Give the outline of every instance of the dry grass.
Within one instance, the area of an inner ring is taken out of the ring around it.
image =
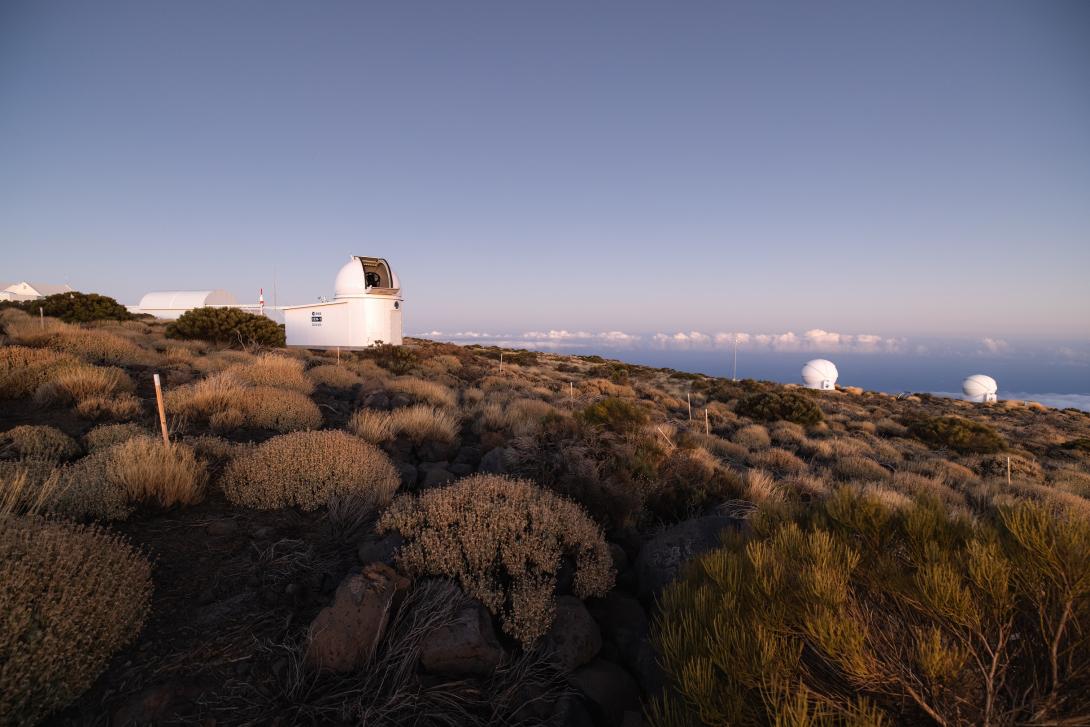
[[[98,451],[123,442],[131,438],[149,434],[143,426],[131,423],[109,424],[98,425],[85,434],[83,438],[84,444],[89,452]]]
[[[109,398],[124,393],[131,393],[135,388],[133,382],[124,371],[118,368],[110,367],[79,366],[60,370],[48,380],[39,386],[35,393],[35,400],[42,405],[68,404],[77,403],[92,398]]]
[[[398,554],[398,563],[415,575],[439,575],[457,579],[468,594],[482,601],[492,613],[500,616],[505,631],[529,646],[549,629],[554,617],[557,571],[565,554],[575,559],[574,592],[581,598],[606,594],[614,583],[611,554],[599,528],[579,506],[525,480],[511,480],[500,476],[480,475],[465,478],[452,486],[427,491],[419,497],[400,497],[380,519],[380,531],[398,531],[407,541]]]
[[[843,480],[854,480],[871,481],[888,479],[891,475],[890,471],[872,459],[859,456],[846,456],[834,461],[832,469],[837,478]]]
[[[276,509],[295,505],[305,510],[312,510],[327,504],[335,497],[362,498],[369,507],[377,507],[389,502],[401,481],[397,470],[383,452],[365,441],[339,430],[328,430],[280,435],[233,459],[226,468],[222,481],[224,492],[235,503],[260,509]]]
[[[731,439],[734,443],[744,446],[751,450],[770,447],[771,439],[768,431],[764,426],[757,424],[752,424],[741,428],[734,433]]]
[[[139,416],[142,411],[142,405],[136,397],[130,394],[120,394],[113,397],[93,396],[80,400],[74,407],[75,412],[82,418],[93,420],[107,419],[118,420],[130,420]]]
[[[129,439],[112,448],[106,471],[107,479],[111,484],[124,490],[129,502],[156,502],[159,506],[168,507],[178,504],[194,504],[202,499],[208,479],[205,464],[196,458],[193,449],[185,444],[173,443],[168,446],[154,438],[142,436]]]
[[[73,356],[44,349],[5,345],[0,347],[0,398],[21,398],[32,394],[59,371],[80,366],[81,362]]]
[[[51,468],[51,464],[43,460],[29,460],[16,463],[0,461],[0,518],[16,515],[35,515],[46,512],[57,496],[60,480],[58,473]]]
[[[805,473],[808,469],[807,463],[783,448],[770,448],[765,450],[761,450],[751,454],[749,458],[751,466],[765,469],[781,477],[792,475],[799,475]]]
[[[33,517],[0,516],[0,609],[0,685],[0,720],[5,724],[34,724],[72,702],[95,681],[113,655],[137,636],[149,611],[152,586],[149,561],[118,536],[95,527],[85,527]]]
[[[234,366],[227,370],[241,383],[256,387],[272,387],[286,389],[308,395],[313,392],[314,384],[305,374],[303,361],[276,354],[264,353],[252,361]]]
[[[460,420],[457,415],[446,410],[421,404],[394,410],[388,415],[388,424],[394,436],[403,435],[418,444],[427,441],[454,442],[457,438],[460,430]]]
[[[406,394],[414,400],[440,407],[454,408],[457,404],[457,397],[449,388],[435,382],[413,377],[402,377],[388,382],[386,388],[391,391]]]
[[[362,409],[355,412],[349,420],[349,429],[360,438],[372,444],[380,444],[393,438],[394,434],[389,421],[390,413],[371,409]]]
[[[187,420],[206,421],[217,431],[227,431],[246,425],[283,432],[310,429],[320,426],[322,419],[317,406],[310,398],[300,392],[288,389],[264,386],[251,387],[244,384],[231,373],[223,373],[210,376],[198,382],[165,392],[165,405],[168,416]]]
[[[305,375],[316,385],[322,385],[337,389],[349,389],[362,383],[363,379],[357,374],[344,366],[324,364],[307,370]]]
[[[19,458],[53,461],[62,461],[71,459],[80,453],[79,445],[70,437],[55,427],[44,425],[21,425],[0,434],[0,451],[10,448]]]
[[[778,502],[783,500],[783,492],[777,485],[774,477],[766,471],[759,469],[751,469],[746,472],[745,481],[745,498],[755,503]]]
[[[38,320],[32,319],[9,323],[5,326],[9,339],[15,344],[46,348],[74,355],[86,361],[133,365],[154,363],[157,357],[153,352],[144,349],[127,338],[108,330],[84,328],[74,324],[68,324],[52,319],[46,319],[44,330]]]

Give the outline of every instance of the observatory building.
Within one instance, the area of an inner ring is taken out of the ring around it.
[[[150,292],[144,295],[137,306],[129,308],[130,312],[141,314],[149,314],[162,319],[176,319],[188,311],[203,307],[240,307],[235,297],[226,290],[202,290],[198,291],[164,291]]]
[[[983,374],[975,374],[968,377],[963,381],[962,388],[964,396],[966,401],[981,403],[995,402],[997,399],[997,383],[994,378]]]
[[[833,390],[838,376],[838,370],[832,362],[824,359],[815,359],[806,363],[801,372],[804,385],[808,388],[822,390]]]
[[[286,330],[287,346],[316,349],[361,349],[380,343],[400,345],[402,341],[402,299],[399,279],[385,259],[370,257],[352,256],[349,262],[343,266],[336,276],[334,300],[305,305],[283,307]]]

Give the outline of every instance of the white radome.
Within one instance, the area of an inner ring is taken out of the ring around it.
[[[982,374],[975,374],[966,378],[963,382],[962,387],[964,396],[967,401],[982,403],[996,401],[998,388],[997,383],[992,377]]]
[[[802,370],[802,378],[805,386],[812,389],[831,390],[835,388],[835,384],[838,377],[838,370],[832,362],[825,359],[815,359],[806,363]]]

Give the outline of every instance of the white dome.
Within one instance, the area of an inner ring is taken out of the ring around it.
[[[802,378],[805,386],[814,389],[833,389],[838,377],[838,370],[832,362],[824,359],[815,359],[806,363],[802,370]]]
[[[364,270],[358,258],[354,257],[340,269],[336,277],[334,287],[335,297],[363,295],[367,292],[367,288]]]
[[[372,295],[371,288],[389,289],[400,290],[400,281],[385,259],[357,256],[353,256],[340,270],[335,280],[334,289],[334,299]],[[375,281],[373,286],[368,285],[369,276]]]
[[[982,402],[995,401],[998,387],[996,381],[992,377],[981,374],[975,374],[968,377],[964,380],[962,385],[963,393],[968,401]]]

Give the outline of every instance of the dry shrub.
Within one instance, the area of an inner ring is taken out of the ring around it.
[[[547,418],[558,415],[557,409],[546,401],[526,398],[516,398],[505,403],[491,400],[485,402],[478,409],[480,422],[489,429],[509,431],[514,437],[532,435],[541,430]]]
[[[321,424],[322,418],[317,406],[308,396],[294,390],[264,386],[253,387],[245,385],[231,373],[221,373],[165,393],[165,404],[168,415],[198,421],[208,421],[218,432],[245,425],[285,432],[315,428]]]
[[[809,469],[807,463],[783,448],[771,448],[756,452],[750,455],[749,459],[752,466],[768,470],[780,477],[803,474]]]
[[[7,324],[5,328],[9,339],[16,344],[47,348],[71,354],[87,361],[134,365],[152,363],[155,359],[155,354],[142,348],[131,341],[110,331],[99,329],[87,329],[53,320],[47,319],[45,329],[36,318]]]
[[[757,424],[753,424],[741,428],[736,431],[731,438],[734,443],[747,447],[749,449],[758,449],[770,446],[771,440],[768,430],[762,425]]]
[[[867,434],[875,434],[877,431],[877,427],[875,423],[868,420],[853,420],[846,423],[846,430],[854,432],[863,432]]]
[[[0,434],[0,449],[9,448],[20,458],[59,461],[71,459],[81,453],[77,443],[65,433],[54,427],[46,425],[20,425]]]
[[[85,434],[83,438],[84,444],[89,452],[101,450],[123,442],[131,438],[148,434],[147,430],[142,426],[132,423],[124,423],[120,424],[108,424],[98,425]]]
[[[228,371],[241,383],[257,387],[272,387],[285,389],[309,395],[314,390],[314,383],[304,374],[304,365],[300,360],[277,354],[265,353],[250,362],[233,366]]]
[[[582,393],[588,393],[598,396],[622,398],[632,399],[636,398],[636,392],[631,386],[616,384],[608,380],[607,379],[590,379],[585,381],[576,387],[577,391],[582,389]]]
[[[996,479],[1005,480],[1008,473],[1008,461],[1011,479],[1034,482],[1041,482],[1044,478],[1042,468],[1038,462],[1026,456],[1012,454],[1008,455],[983,455],[972,457],[966,460],[966,464],[984,479]]]
[[[312,511],[329,503],[333,497],[359,498],[369,507],[382,506],[391,499],[400,482],[398,471],[382,451],[361,439],[339,430],[288,433],[274,437],[231,461],[224,472],[222,486],[227,497],[237,504],[263,509],[274,509],[293,506]]]
[[[890,437],[905,437],[908,433],[908,428],[892,419],[887,417],[883,417],[876,422],[876,433],[881,436]]]
[[[1090,474],[1077,470],[1069,468],[1065,468],[1051,473],[1050,478],[1051,484],[1057,489],[1086,498],[1090,499]]]
[[[931,497],[936,498],[950,506],[965,506],[965,496],[947,486],[941,479],[934,479],[915,472],[903,471],[898,471],[893,474],[891,486],[896,489],[908,495],[915,497]]]
[[[60,478],[52,463],[46,460],[32,460],[10,461],[0,461],[0,518],[12,515],[35,515],[46,512],[56,496],[60,483]]]
[[[774,477],[766,471],[759,469],[751,469],[746,472],[745,481],[745,498],[753,502],[758,503],[779,501],[783,499],[783,492],[777,485]]]
[[[458,438],[460,427],[460,419],[455,413],[439,408],[420,404],[394,410],[388,414],[388,423],[393,436],[403,435],[417,443],[428,441],[453,442]]]
[[[772,441],[779,445],[787,445],[797,447],[807,441],[805,429],[797,423],[785,421],[779,421],[772,426],[769,432]]]
[[[131,393],[135,388],[132,381],[123,370],[111,367],[97,367],[84,365],[60,370],[51,378],[38,387],[35,393],[35,400],[39,403],[45,405],[78,403],[91,398],[110,398],[123,393]]]
[[[480,389],[473,386],[462,391],[462,396],[463,402],[467,405],[474,405],[479,403],[484,399],[485,393]]]
[[[747,461],[749,450],[743,446],[715,435],[706,435],[702,432],[687,433],[686,438],[702,447],[717,457],[731,464],[740,466]]]
[[[457,579],[467,593],[483,602],[492,613],[500,616],[504,631],[530,646],[551,627],[554,615],[557,574],[564,556],[575,560],[574,593],[581,598],[605,595],[614,584],[611,555],[600,529],[578,505],[528,482],[492,475],[475,475],[447,487],[429,490],[418,497],[399,497],[379,521],[380,532],[397,531],[407,540],[397,555],[399,564],[415,575],[439,575]]]
[[[388,412],[365,408],[355,412],[350,419],[348,425],[349,429],[360,438],[372,444],[380,444],[393,438],[394,434],[389,421],[390,416]]]
[[[340,365],[325,364],[306,370],[306,375],[315,385],[322,385],[337,389],[349,389],[362,383],[362,377],[345,367]]]
[[[113,655],[137,636],[149,611],[152,586],[149,561],[118,536],[100,529],[30,517],[7,516],[0,517],[0,610],[0,685],[0,722],[7,724],[34,724],[71,703],[95,681]]]
[[[196,458],[193,449],[185,444],[173,443],[168,445],[147,435],[129,439],[113,447],[106,468],[107,479],[113,485],[122,489],[130,502],[155,502],[164,508],[179,504],[194,504],[202,498],[208,479],[207,471],[204,463]]]
[[[457,403],[457,397],[449,388],[438,383],[414,377],[402,377],[388,382],[386,388],[394,392],[406,394],[414,400],[440,407],[454,407]]]
[[[890,472],[880,464],[872,459],[853,455],[840,458],[833,463],[832,469],[837,478],[843,480],[861,480],[866,481],[886,479],[890,477]]]
[[[126,420],[135,418],[141,414],[142,410],[141,401],[131,394],[120,394],[113,397],[93,396],[81,400],[75,405],[74,409],[78,416],[87,419],[96,420],[103,419]]]
[[[44,349],[31,348],[22,346],[0,346],[0,398],[20,398],[32,394],[43,384],[54,376],[57,371],[80,366],[81,362],[73,356]]]
[[[311,429],[321,426],[322,418],[317,405],[307,396],[296,391],[269,387],[256,387],[249,391],[246,405],[242,409],[248,424],[261,428],[270,429],[283,432]]]
[[[731,499],[738,497],[743,490],[742,482],[736,473],[720,464],[709,452],[699,447],[690,449],[672,449],[659,466],[657,481],[649,488],[646,499],[646,508],[656,520],[675,521],[701,514]],[[637,449],[646,457],[650,448],[645,444],[637,444]]]

